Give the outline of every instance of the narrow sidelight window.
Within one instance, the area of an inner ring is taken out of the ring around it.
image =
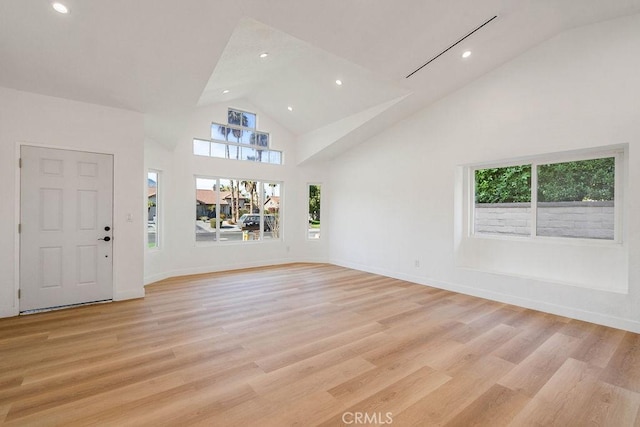
[[[160,171],[150,170],[148,171],[147,186],[147,204],[148,208],[147,229],[147,236],[148,248],[160,248],[160,212],[159,208],[160,204]]]
[[[321,204],[321,184],[309,184],[308,189],[308,239],[320,239],[321,211],[320,212]]]

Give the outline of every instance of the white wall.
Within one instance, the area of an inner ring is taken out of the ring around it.
[[[114,299],[124,299],[144,296],[143,277],[143,223],[141,204],[143,196],[143,116],[137,113],[22,92],[10,89],[0,88],[0,190],[0,282],[0,317],[18,314],[17,287],[18,274],[17,229],[19,208],[17,159],[21,143],[76,150],[114,154],[114,239],[113,243],[114,269]],[[132,214],[132,222],[127,221],[127,214]]]
[[[332,164],[330,204],[334,207],[330,216],[330,259],[334,263],[600,323],[640,332],[640,223],[636,220],[639,211],[640,159],[637,154],[640,144],[640,58],[634,54],[640,45],[640,15],[571,30],[549,40],[426,109],[351,150]],[[536,242],[518,240],[469,238],[464,232],[464,165],[616,144],[629,144],[624,213],[624,242],[619,245],[583,245],[572,242]]]
[[[173,276],[302,261],[327,262],[328,238],[326,234],[318,241],[308,241],[306,235],[308,202],[307,183],[324,182],[326,167],[322,165],[298,167],[295,155],[295,138],[285,129],[246,101],[237,100],[227,104],[220,104],[196,109],[191,116],[188,126],[172,152],[151,141],[145,143],[145,167],[162,171],[162,217],[161,248],[148,250],[146,255],[145,284]],[[283,182],[283,196],[281,210],[283,222],[282,239],[278,241],[195,243],[195,175],[204,176],[252,179]],[[211,122],[226,123],[228,106],[257,113],[258,130],[269,132],[271,148],[284,152],[285,165],[273,165],[204,157],[193,155],[193,138],[209,139]],[[323,185],[323,196],[328,190],[328,185]]]

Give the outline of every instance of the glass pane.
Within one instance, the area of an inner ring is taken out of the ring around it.
[[[256,136],[255,137],[255,132],[246,130],[241,132],[243,133],[242,134],[239,142],[246,145],[253,144],[255,140]]]
[[[256,151],[255,149],[248,147],[241,147],[241,158],[242,160],[255,161],[257,156]]]
[[[474,232],[481,234],[518,235],[527,236],[531,234],[531,165],[520,165],[507,167],[475,170],[474,219]]]
[[[148,213],[147,232],[148,248],[154,248],[159,246],[158,237],[158,189],[159,191],[158,182],[158,172],[148,172]]]
[[[320,239],[320,216],[321,194],[321,185],[309,184],[308,215],[308,239]]]
[[[210,241],[216,241],[216,224],[218,220],[216,210],[217,188],[217,179],[196,178],[196,182],[195,233],[197,242]]]
[[[211,157],[222,158],[226,158],[227,146],[227,144],[211,142]]]
[[[194,153],[195,155],[208,156],[210,155],[209,148],[210,143],[207,141],[195,139],[193,141],[193,147]]]
[[[264,183],[263,190],[263,201],[264,239],[276,239],[280,238],[281,223],[280,218],[281,188],[282,184],[270,182],[272,183]]]
[[[258,152],[258,158],[260,162],[265,163],[270,163],[270,151],[268,150],[257,150]]]
[[[243,135],[245,131],[235,128],[229,128],[229,132],[230,132],[227,137],[227,138],[229,142],[240,143],[242,139]]]
[[[231,132],[231,129],[225,125],[216,123],[212,123],[211,128],[211,138],[217,140],[222,141],[226,141],[228,137],[228,136]]]
[[[255,129],[256,127],[256,114],[252,113],[243,112],[243,126]]]
[[[241,149],[240,151],[240,146],[228,144],[225,148],[225,154],[226,158],[237,160],[241,158],[240,155]]]
[[[273,164],[281,164],[281,152],[277,151],[270,151],[270,163]]]
[[[537,203],[537,220],[536,229],[537,235],[544,236],[614,240],[614,223],[615,157],[540,165],[537,169],[538,176]]]
[[[220,179],[221,188],[220,205],[221,215],[224,219],[221,230],[220,241],[232,241],[255,240],[259,239],[259,217],[257,221],[252,220],[256,218],[247,218],[252,206],[252,200],[250,196],[251,185],[252,181],[237,179]],[[258,231],[258,236],[257,236],[248,232]]]
[[[259,133],[259,131],[256,135],[255,145],[259,145],[258,146],[267,148],[269,143],[269,134],[263,133]]]
[[[229,109],[228,112],[228,124],[233,125],[242,126],[243,121],[246,120],[243,116],[242,112],[237,110]]]

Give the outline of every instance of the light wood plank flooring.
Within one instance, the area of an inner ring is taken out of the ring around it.
[[[146,299],[91,306],[0,320],[0,424],[20,426],[31,425],[155,425],[264,426],[359,425],[367,420],[397,426],[546,425],[573,426],[640,426],[640,335],[330,265],[297,264],[282,266],[176,278],[148,286]]]

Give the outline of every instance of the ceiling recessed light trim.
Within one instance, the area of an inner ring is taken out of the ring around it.
[[[341,86],[343,84],[342,80],[338,79],[336,80],[335,81],[336,85]]]
[[[62,14],[68,14],[69,12],[69,10],[67,6],[63,4],[58,2],[53,2],[52,5],[53,9]]]
[[[261,58],[265,58],[269,55],[268,52],[263,52],[261,53],[260,53],[259,57]]]
[[[472,52],[468,50],[466,51],[464,51],[461,56],[463,57],[461,58],[467,58],[471,56]]]
[[[498,17],[498,15],[494,15],[494,16],[487,20],[467,34],[435,56],[406,76],[405,78],[409,78],[422,69],[459,44],[475,33]]]
[[[288,106],[287,109],[289,111],[293,111],[293,107],[292,106]]]

